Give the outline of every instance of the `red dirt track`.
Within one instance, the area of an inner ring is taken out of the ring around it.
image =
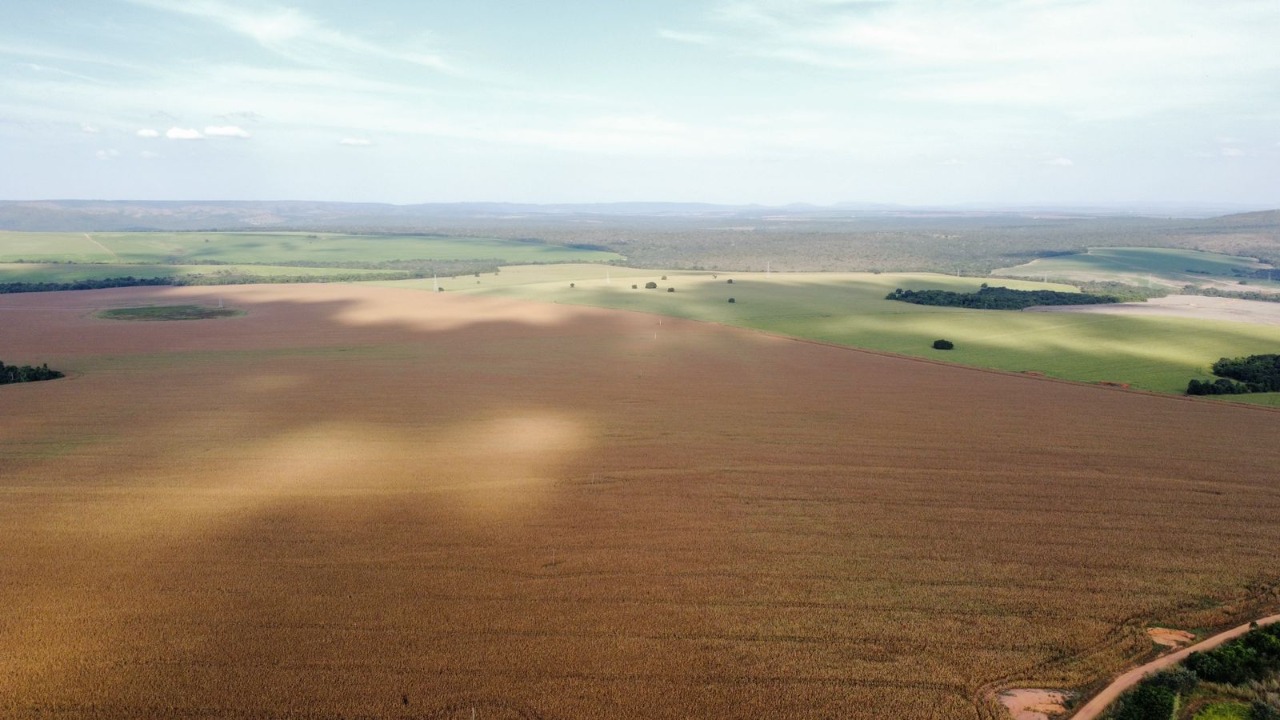
[[[0,389],[0,718],[471,718],[825,718],[991,718],[982,700],[992,684],[1057,687],[1104,678],[1150,648],[1142,620],[1198,627],[1279,603],[1274,549],[1280,546],[1280,412],[1151,396],[919,362],[641,314],[346,285],[150,288],[0,296],[0,360],[62,368],[69,378]],[[96,310],[140,304],[218,303],[249,312],[226,320],[140,323],[94,319]]]

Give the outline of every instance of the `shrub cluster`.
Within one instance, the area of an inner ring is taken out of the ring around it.
[[[1213,364],[1212,373],[1220,377],[1213,381],[1203,381],[1192,379],[1189,383],[1186,391],[1187,395],[1207,395],[1238,394],[1280,391],[1280,354],[1263,354],[1237,358],[1222,358]]]
[[[1240,638],[1210,651],[1192,653],[1185,662],[1186,667],[1203,680],[1220,683],[1241,684],[1261,679],[1280,670],[1280,625],[1273,625],[1255,629]]]
[[[1182,664],[1155,674],[1145,679],[1135,688],[1121,697],[1105,716],[1110,720],[1169,720],[1180,696],[1184,699],[1204,682],[1244,686],[1263,680],[1280,672],[1280,625],[1274,624],[1263,628],[1255,628],[1241,637],[1210,651],[1192,653]],[[1270,720],[1280,717],[1280,711],[1268,698],[1254,699],[1249,711],[1248,720]]]
[[[64,377],[64,373],[48,368],[47,363],[37,367],[27,365],[23,366],[7,365],[0,362],[0,384],[6,384],[50,380]]]
[[[940,290],[904,290],[899,288],[888,294],[885,299],[924,305],[978,309],[1019,310],[1038,305],[1073,305],[1115,303],[1119,300],[1115,296],[1040,290],[1025,291],[999,287],[984,286],[975,293],[962,293]]]

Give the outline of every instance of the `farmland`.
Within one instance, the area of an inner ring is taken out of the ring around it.
[[[485,275],[441,284],[452,291],[642,311],[741,326],[795,337],[1015,372],[1032,371],[1053,377],[1088,382],[1111,382],[1159,392],[1182,393],[1191,378],[1210,379],[1209,366],[1221,357],[1271,352],[1280,345],[1280,327],[1181,317],[1009,312],[920,306],[885,300],[885,295],[896,288],[975,292],[984,280],[926,274],[665,272],[665,282],[659,271],[575,265],[505,268],[500,275]],[[1011,280],[999,282],[1012,288],[1070,290],[1069,286]],[[942,357],[929,346],[938,338],[951,339],[957,346]],[[1280,403],[1276,394],[1249,397],[1250,402]],[[431,288],[431,281],[406,281],[395,286]],[[659,291],[632,290],[650,280],[660,285]]]
[[[286,232],[255,232],[38,233],[0,232],[0,261],[136,264],[163,264],[231,263],[291,266],[317,264],[335,266],[414,260],[456,261],[485,259],[508,263],[527,263],[610,260],[619,257],[614,253],[546,244],[538,241],[502,240],[492,238],[397,234],[362,235],[358,234]]]
[[[684,320],[503,297],[341,285],[146,288],[0,297],[0,341],[8,361],[57,365],[69,378],[4,388],[0,433],[0,716],[20,718],[337,718],[440,718],[705,717],[994,718],[993,687],[1085,687],[1152,650],[1143,626],[1210,628],[1280,604],[1274,548],[1280,545],[1280,490],[1274,481],[1280,414],[1263,409],[1135,394],[877,355]],[[120,323],[92,317],[105,307],[217,304],[219,298],[247,314],[230,322]],[[806,300],[804,283],[788,283],[772,314]],[[480,280],[530,294],[508,270]],[[739,309],[752,308],[751,277],[738,276]],[[683,284],[662,303],[702,291]]]
[[[992,275],[1028,278],[1045,278],[1068,282],[1120,282],[1135,285],[1156,285],[1180,288],[1187,285],[1221,287],[1235,291],[1251,290],[1280,291],[1280,271],[1250,258],[1173,248],[1092,248],[1086,252],[1038,259],[1022,265],[994,270]]]

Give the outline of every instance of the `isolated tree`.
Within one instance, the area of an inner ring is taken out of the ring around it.
[[[668,287],[666,292],[673,293],[675,292],[675,288],[673,287]]]
[[[657,289],[658,286],[656,282],[650,281],[645,284],[645,289]]]
[[[736,303],[736,302],[735,298],[732,297],[728,299],[728,303]]]
[[[950,350],[954,348],[954,343],[948,340],[942,339],[938,339],[933,342],[932,347],[938,350]]]

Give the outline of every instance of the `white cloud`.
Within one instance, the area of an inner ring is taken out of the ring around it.
[[[161,156],[160,154],[152,151],[147,150],[142,152],[138,155],[145,160],[150,160],[160,158]]]
[[[100,132],[99,128],[95,126],[88,124],[81,124],[81,131],[87,134],[96,134]]]
[[[120,155],[119,151],[115,149],[108,149],[104,150],[98,150],[95,154],[96,158],[101,161],[106,161],[115,159]]]
[[[1221,155],[1225,157],[1242,157],[1246,155],[1244,151],[1236,147],[1223,147],[1221,150]]]
[[[197,129],[173,127],[166,132],[166,138],[176,140],[199,140],[205,138]]]
[[[136,133],[137,137],[142,138],[157,138],[161,135],[157,130],[149,128],[138,129]]]
[[[716,43],[716,38],[707,34],[687,32],[664,29],[660,29],[657,34],[661,38],[681,43],[699,45],[710,45]]]
[[[950,105],[986,105],[1052,109],[1083,119],[1129,117],[1230,102],[1240,107],[1258,108],[1257,87],[1268,85],[1280,66],[1273,39],[1280,30],[1280,4],[1247,0],[1209,5],[1195,0],[999,0],[946,4],[907,1],[849,0],[723,0],[710,20],[720,43],[733,53],[851,73],[858,89],[877,99],[935,102]]]
[[[246,139],[251,137],[250,133],[238,126],[210,126],[205,128],[204,135],[211,137],[228,137]]]
[[[365,138],[344,138],[338,142],[340,145],[351,146],[358,146],[363,147],[372,146],[373,142],[369,139]]]
[[[1074,166],[1075,163],[1069,158],[1059,156],[1046,160],[1045,164],[1058,167],[1069,167]]]
[[[416,50],[399,50],[335,30],[295,8],[246,9],[215,0],[185,0],[181,4],[168,0],[128,0],[132,3],[163,11],[183,14],[213,21],[235,32],[250,38],[269,50],[295,61],[318,66],[333,66],[335,51],[400,62],[428,68],[446,74],[460,74],[458,70],[441,56]]]

